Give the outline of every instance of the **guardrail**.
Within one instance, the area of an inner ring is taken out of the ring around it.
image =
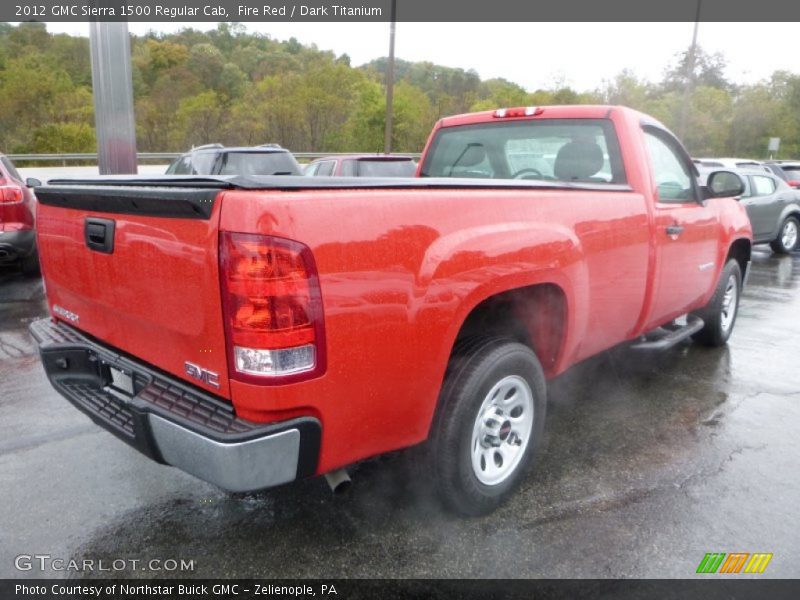
[[[65,154],[11,154],[7,155],[12,161],[27,162],[52,162],[97,161],[99,156],[95,153],[67,153]],[[307,152],[294,152],[293,155],[298,159],[308,161],[329,156],[344,156],[356,154],[368,154],[383,155],[379,153],[357,152],[322,153]],[[137,161],[143,161],[172,160],[184,154],[179,152],[145,152],[137,154]],[[421,153],[392,153],[393,156],[408,157],[416,159],[420,158]]]

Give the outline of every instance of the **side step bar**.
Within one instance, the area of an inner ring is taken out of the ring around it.
[[[701,330],[705,326],[704,322],[701,318],[694,315],[688,315],[686,319],[686,323],[682,325],[674,323],[661,327],[647,334],[642,340],[631,345],[631,349],[638,350],[665,350],[675,345]]]

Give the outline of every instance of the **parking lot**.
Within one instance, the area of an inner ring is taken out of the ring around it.
[[[565,577],[691,577],[708,552],[765,552],[775,554],[762,577],[798,578],[797,508],[800,503],[800,358],[800,253],[782,257],[758,247],[733,338],[727,348],[713,349],[687,344],[661,354],[642,354],[620,347],[587,361],[551,383],[545,441],[538,465],[508,504],[486,518],[465,520],[444,514],[418,477],[416,452],[395,454],[366,462],[353,469],[350,494],[333,497],[323,479],[307,480],[259,494],[232,497],[175,469],[156,465],[93,424],[58,395],[47,382],[26,327],[46,311],[41,281],[0,270],[0,481],[4,510],[0,512],[0,577],[60,576],[333,577]],[[193,561],[191,572],[169,572],[130,567],[111,572],[18,571],[13,565],[20,554],[44,554],[65,559]]]

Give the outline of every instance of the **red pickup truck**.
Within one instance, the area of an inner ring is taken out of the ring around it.
[[[730,197],[742,192],[740,179],[720,170],[699,187],[693,163],[677,139],[655,120],[622,106],[549,107],[498,110],[447,118],[435,125],[414,179],[319,179],[299,177],[119,177],[52,182],[39,188],[38,239],[51,317],[31,324],[48,377],[57,390],[92,419],[150,457],[234,492],[261,489],[318,474],[341,476],[344,467],[365,458],[426,442],[431,476],[448,508],[471,515],[487,513],[508,497],[532,463],[544,426],[547,380],[592,355],[625,341],[644,349],[668,347],[690,336],[709,345],[725,344],[734,326],[742,283],[750,261],[751,231],[745,211]]]

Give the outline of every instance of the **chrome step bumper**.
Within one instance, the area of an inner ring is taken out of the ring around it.
[[[38,344],[43,365],[51,383],[59,393],[98,424],[155,461],[173,466],[229,491],[241,492],[265,489],[316,473],[322,427],[317,419],[304,417],[276,423],[262,424],[238,418],[230,404],[150,366],[132,359],[64,324],[47,318],[33,322],[29,329]],[[129,390],[118,387],[120,374],[130,381]]]

